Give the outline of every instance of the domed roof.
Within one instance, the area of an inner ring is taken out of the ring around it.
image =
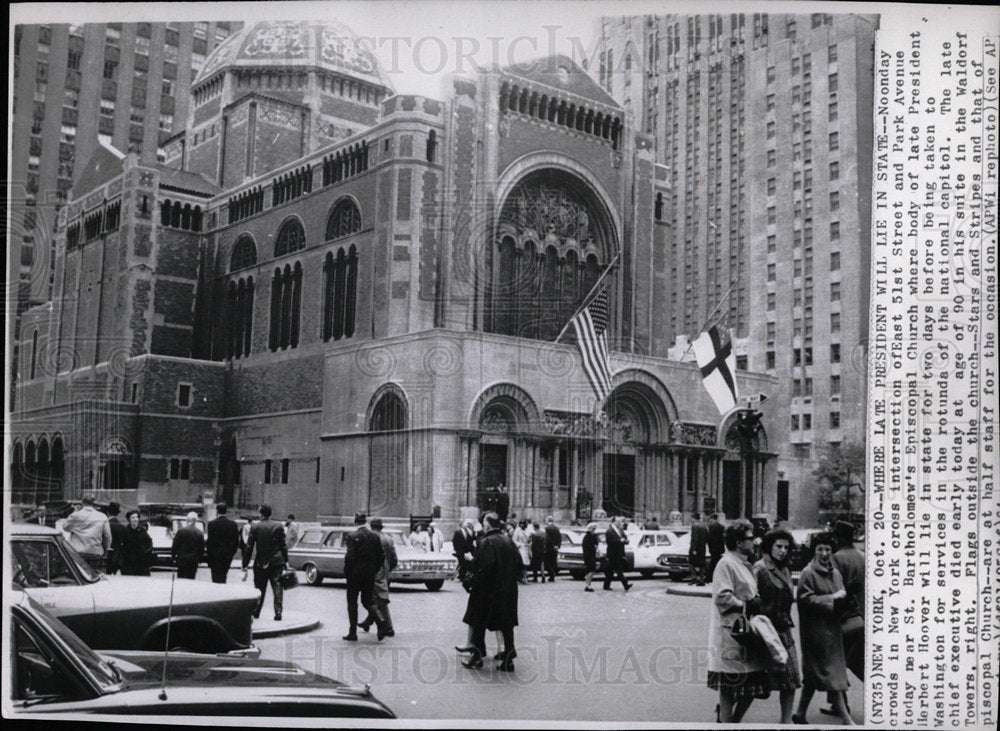
[[[239,32],[228,38],[213,50],[195,78],[193,85],[199,84],[225,67],[261,67],[300,68],[319,67],[390,88],[388,81],[383,75],[373,54],[359,41],[359,37],[345,25],[334,21],[261,21],[248,24]]]

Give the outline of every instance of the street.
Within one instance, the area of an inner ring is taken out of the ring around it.
[[[290,660],[310,670],[354,684],[370,683],[375,694],[403,719],[517,719],[555,721],[712,723],[717,694],[707,688],[705,667],[709,597],[666,595],[667,578],[633,579],[634,587],[626,594],[618,584],[608,593],[595,581],[595,593],[583,593],[583,583],[562,575],[553,583],[521,585],[519,593],[516,672],[497,672],[489,661],[483,670],[466,670],[453,646],[465,644],[467,627],[461,622],[468,596],[457,582],[450,582],[438,593],[429,592],[422,586],[393,586],[391,608],[396,636],[378,642],[374,632],[360,633],[357,644],[340,639],[347,631],[345,583],[328,579],[319,588],[302,585],[285,593],[285,611],[309,614],[321,619],[321,625],[311,632],[257,640],[263,658]],[[777,694],[753,703],[744,721],[771,725],[780,718]],[[855,722],[863,721],[863,685],[852,677],[848,698]],[[820,724],[830,720],[818,712],[826,695],[818,692],[810,708],[809,721]],[[496,651],[496,640],[491,632],[487,637],[487,650]],[[272,613],[269,594],[261,616]],[[240,571],[233,569],[228,579],[239,581]],[[208,571],[202,568],[198,579],[208,581]]]

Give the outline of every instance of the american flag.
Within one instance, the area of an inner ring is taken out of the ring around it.
[[[608,293],[606,285],[597,296],[572,319],[577,341],[582,357],[584,369],[597,395],[598,401],[602,401],[611,393],[611,373],[609,363],[606,331],[608,324]]]

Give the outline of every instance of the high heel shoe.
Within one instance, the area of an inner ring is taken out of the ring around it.
[[[462,666],[468,669],[480,669],[483,667],[484,663],[481,657],[475,655],[467,661],[461,662]]]

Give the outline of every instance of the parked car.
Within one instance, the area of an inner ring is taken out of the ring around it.
[[[302,529],[295,547],[288,551],[290,568],[304,572],[308,584],[318,585],[326,578],[344,578],[344,561],[346,554],[345,537],[356,528],[346,526],[329,527],[308,527]],[[382,532],[392,538],[397,554],[398,564],[389,577],[391,583],[422,583],[431,591],[440,591],[445,581],[455,577],[457,573],[457,561],[450,552],[427,552],[411,547],[400,530],[386,528]]]
[[[627,548],[627,558],[631,557],[629,561],[629,570],[637,571],[643,576],[647,578],[658,572],[668,572],[672,578],[677,578],[689,572],[688,553],[690,542],[689,534],[682,537],[669,530],[642,530],[630,539],[630,544]],[[679,559],[683,556],[683,564]]]
[[[181,580],[173,582],[149,577],[125,576],[105,576],[94,571],[67,542],[60,531],[43,526],[19,524],[10,526],[8,535],[11,551],[13,581],[90,645],[104,649],[164,650],[170,610],[170,647],[205,652],[258,652],[252,645],[251,621],[259,596],[257,589],[241,584],[219,584]]]
[[[172,550],[173,540],[177,531],[186,524],[186,516],[168,516],[152,520],[147,529],[153,544],[154,561],[153,566],[166,567],[173,567]],[[207,527],[204,521],[199,518],[195,524],[207,539]],[[207,563],[207,544],[202,556],[201,563]]]
[[[557,570],[567,570],[572,577],[577,580],[582,580],[587,573],[582,554],[582,540],[584,533],[576,531],[562,531],[563,541],[558,552]],[[599,543],[597,548],[598,569],[603,571],[603,564],[606,548],[604,531],[597,531]]]
[[[681,535],[672,532],[674,537],[670,544],[657,551],[658,555],[656,561],[669,575],[670,579],[675,581],[683,579],[690,574],[690,562],[689,558],[690,544],[690,530]]]
[[[333,679],[312,673],[290,662],[266,661],[253,658],[173,652],[95,651],[52,614],[20,592],[13,592],[10,610],[11,624],[9,662],[11,698],[5,704],[5,717],[61,719],[61,715],[101,714],[109,716],[183,716],[187,720],[198,716],[232,717],[395,718],[391,710],[364,688],[351,687]]]

